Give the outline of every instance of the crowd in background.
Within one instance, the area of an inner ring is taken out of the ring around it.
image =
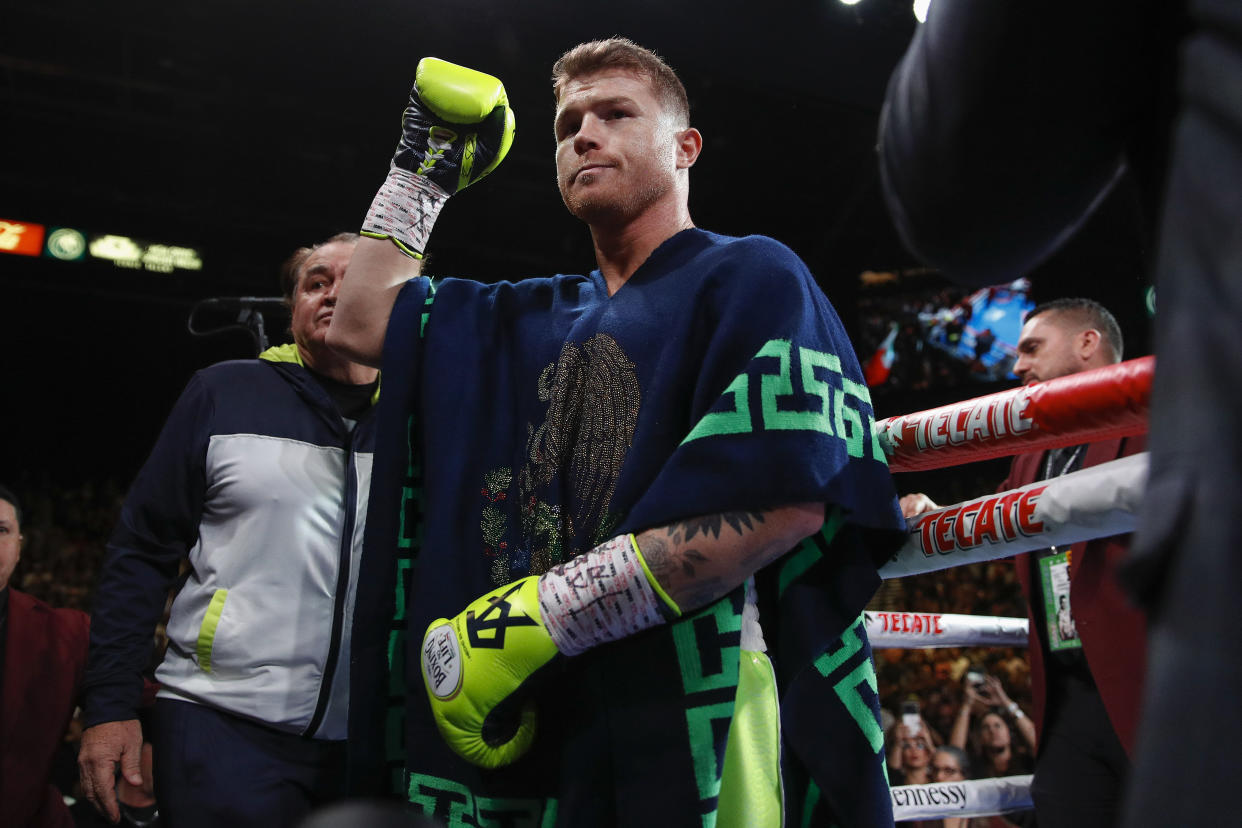
[[[895,713],[912,694],[923,701],[923,714],[935,729],[947,736],[961,699],[960,686],[969,664],[979,664],[1004,681],[1011,697],[1023,704],[1030,699],[1029,675],[1024,648],[998,647],[949,648],[930,649],[877,649],[875,656],[881,706]],[[871,609],[890,611],[933,612],[1025,618],[1026,610],[1010,563],[1003,560],[957,567],[928,574],[887,581],[873,600]]]
[[[17,474],[7,483],[21,495],[25,513],[23,529],[26,539],[23,553],[11,579],[14,586],[53,606],[91,611],[96,576],[103,559],[106,540],[117,520],[127,481],[109,478],[82,480],[66,485],[45,475]]]
[[[1035,751],[1033,729],[1024,734],[1017,720],[1031,710],[1030,670],[1024,647],[949,647],[929,649],[876,648],[875,659],[891,785],[918,784],[1031,773]],[[1026,608],[1010,560],[1001,560],[961,566],[926,574],[885,581],[870,608],[887,611],[933,612],[1025,618]],[[922,828],[1032,826],[1030,812],[986,819],[901,823]],[[908,727],[905,718],[917,714],[917,727]],[[982,676],[985,684],[971,684]]]

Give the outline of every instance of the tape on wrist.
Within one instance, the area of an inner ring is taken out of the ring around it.
[[[405,253],[415,258],[421,258],[438,214],[449,197],[446,192],[433,182],[399,167],[392,167],[385,181],[373,199],[360,234],[372,238],[388,238]]]
[[[631,534],[616,537],[573,559],[550,570],[539,578],[538,595],[544,622],[559,652],[573,657],[599,644],[623,638],[665,622],[662,607],[666,606],[649,581],[645,565]]]

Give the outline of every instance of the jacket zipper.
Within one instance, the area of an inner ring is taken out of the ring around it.
[[[321,725],[329,703],[340,653],[344,614],[350,586],[351,555],[357,502],[357,476],[354,461],[354,444],[364,427],[360,418],[346,441],[345,474],[346,513],[341,533],[338,567],[338,578],[334,606],[330,645],[325,664],[315,711],[302,735],[313,736]]]

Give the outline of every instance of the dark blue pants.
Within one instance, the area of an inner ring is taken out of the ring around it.
[[[194,703],[159,698],[155,706],[152,738],[154,778],[162,823],[169,828],[276,828],[294,826],[316,806],[339,799],[343,792],[345,743],[317,740],[274,730]]]

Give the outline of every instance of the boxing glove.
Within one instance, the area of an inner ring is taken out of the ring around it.
[[[680,611],[651,575],[632,535],[617,537],[540,576],[529,576],[484,594],[452,619],[438,619],[428,626],[422,645],[422,671],[434,719],[448,745],[469,762],[489,769],[515,762],[529,749],[536,735],[537,717],[531,690],[541,672],[559,655],[574,656],[602,643],[625,637],[680,615]]]
[[[512,144],[516,121],[502,83],[493,76],[428,56],[419,62],[413,87],[402,120],[402,133],[390,165],[389,175],[372,204],[361,232],[365,237],[389,239],[410,257],[421,258],[434,221],[447,198],[489,174],[500,164]]]

